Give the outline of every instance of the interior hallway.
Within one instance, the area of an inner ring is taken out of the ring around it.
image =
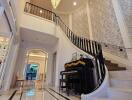
[[[75,96],[73,95],[67,96],[66,93],[59,92],[59,90],[52,87],[47,86],[43,86],[45,87],[40,89],[36,88],[35,87],[33,80],[30,85],[27,86],[29,87],[25,86],[20,86],[19,88],[10,90],[10,91],[5,92],[1,92],[0,95],[0,100],[80,100],[80,97]]]

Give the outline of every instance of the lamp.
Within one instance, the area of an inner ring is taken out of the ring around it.
[[[52,5],[55,10],[59,4],[61,0],[51,0]]]

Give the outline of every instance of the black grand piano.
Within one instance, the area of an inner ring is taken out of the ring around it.
[[[83,58],[81,59],[67,63],[65,65],[65,70],[60,72],[61,77],[60,82],[60,89],[66,88],[67,93],[69,96],[69,91],[72,90],[76,93],[83,94],[81,93],[86,94],[91,92],[95,89],[96,85],[96,70],[94,66],[94,64],[92,60],[88,58]]]

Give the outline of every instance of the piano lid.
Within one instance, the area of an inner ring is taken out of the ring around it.
[[[65,68],[70,67],[77,66],[79,64],[83,65],[87,64],[83,61],[79,60],[65,64]]]

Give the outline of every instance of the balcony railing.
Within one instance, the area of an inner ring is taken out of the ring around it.
[[[44,18],[55,22],[56,14],[49,10],[43,8],[35,5],[27,2],[25,7],[24,11],[31,14]]]

